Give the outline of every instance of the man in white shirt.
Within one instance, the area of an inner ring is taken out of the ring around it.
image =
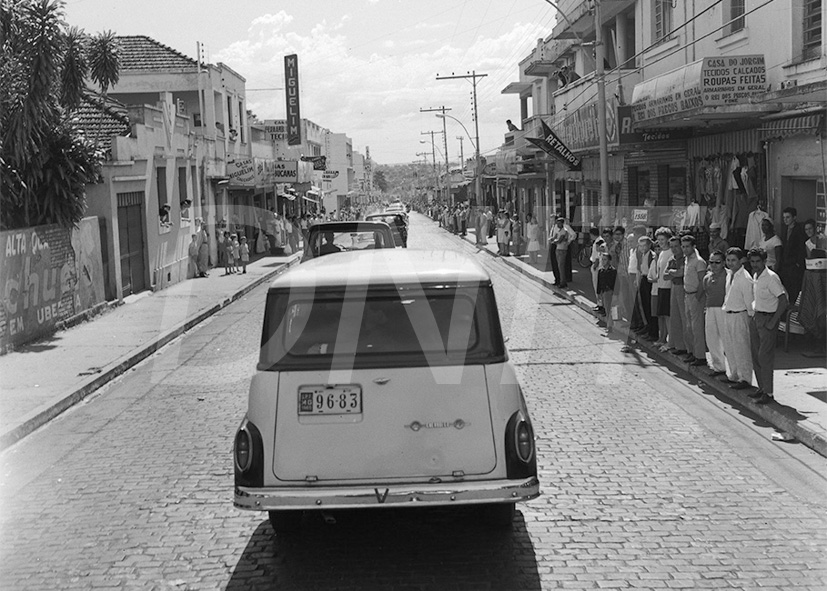
[[[743,266],[746,259],[744,251],[734,246],[726,252],[726,265],[728,270],[726,284],[726,293],[722,309],[725,313],[724,347],[727,364],[727,379],[731,383],[730,388],[738,390],[751,388],[753,370],[750,343],[750,321],[753,311],[753,287],[751,278]]]
[[[748,259],[754,274],[752,281],[753,287],[753,304],[754,314],[750,323],[752,359],[759,390],[749,395],[758,404],[765,404],[773,399],[773,379],[775,348],[779,322],[788,305],[787,293],[778,275],[766,267],[767,254],[763,249],[756,248],[749,250]]]
[[[681,239],[681,248],[685,256],[684,285],[686,313],[686,319],[684,330],[686,344],[689,354],[686,360],[691,366],[706,366],[705,320],[704,313],[702,280],[707,270],[706,262],[699,254],[696,248],[694,235],[683,235]]]

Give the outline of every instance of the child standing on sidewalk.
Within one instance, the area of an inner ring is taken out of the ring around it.
[[[247,265],[249,262],[249,246],[246,237],[242,237],[239,249],[240,250],[240,254],[242,269],[242,274],[247,274]]]
[[[225,258],[224,256],[225,265],[225,276],[234,273],[235,259],[234,261],[233,237],[225,234],[224,246]]]
[[[597,284],[597,291],[600,301],[600,305],[604,308],[606,319],[607,334],[612,332],[614,323],[612,303],[615,284],[617,277],[617,271],[614,267],[612,261],[612,255],[608,253],[603,253],[600,257],[600,267],[598,271]]]
[[[233,255],[234,261],[233,272],[239,272],[240,254],[240,244],[238,240],[238,236],[235,234],[231,235],[232,241]]]

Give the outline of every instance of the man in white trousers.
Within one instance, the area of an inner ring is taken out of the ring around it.
[[[722,307],[725,299],[727,275],[724,265],[724,253],[715,249],[709,256],[708,265],[708,270],[702,281],[701,288],[704,292],[705,302],[705,330],[706,342],[710,357],[709,364],[711,371],[710,375],[716,377],[726,374],[726,364],[724,343],[725,325],[725,313]]]
[[[725,300],[722,308],[725,314],[725,326],[724,347],[726,352],[727,370],[727,381],[731,382],[730,388],[738,390],[751,388],[753,370],[750,340],[750,319],[753,309],[753,291],[751,278],[743,266],[746,259],[744,251],[736,247],[727,249],[726,260],[727,271]]]

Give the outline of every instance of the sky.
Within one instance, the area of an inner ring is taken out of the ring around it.
[[[110,29],[119,35],[146,35],[195,59],[198,41],[205,45],[208,61],[225,63],[246,78],[248,108],[260,119],[285,118],[283,55],[298,54],[301,116],[335,132],[350,136],[354,149],[364,154],[367,146],[374,162],[387,165],[433,158],[429,130],[438,132],[436,158],[443,163],[442,120],[419,110],[446,106],[458,121],[446,119],[449,156],[455,162],[459,161],[461,135],[465,159],[473,156],[474,126],[471,80],[436,80],[437,75],[487,74],[477,80],[480,152],[491,157],[503,141],[507,119],[520,122],[519,96],[500,92],[511,82],[519,80],[518,64],[555,25],[555,9],[543,0],[191,0],[66,0],[64,10],[66,22],[91,34]]]

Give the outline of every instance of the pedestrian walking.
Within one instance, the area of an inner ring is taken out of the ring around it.
[[[234,273],[234,252],[232,238],[229,234],[229,232],[225,232],[223,245],[224,247],[225,276]]]
[[[523,236],[523,229],[517,213],[514,213],[511,222],[511,239],[513,250],[513,255],[517,257],[522,256]]]
[[[716,377],[726,374],[725,342],[726,326],[725,312],[723,308],[726,292],[727,273],[724,265],[725,254],[718,249],[709,254],[708,269],[701,283],[705,307],[705,336],[709,354],[710,375]]]
[[[250,251],[248,243],[246,237],[242,237],[239,247],[240,258],[241,262],[242,270],[242,274],[247,274],[247,266],[250,260]]]
[[[508,245],[510,240],[511,224],[505,210],[500,210],[497,220],[497,233],[498,253],[502,256],[508,256]]]
[[[684,279],[684,285],[686,316],[684,327],[686,344],[689,352],[685,360],[692,366],[706,366],[705,324],[702,297],[701,283],[707,269],[706,261],[698,253],[694,236],[688,234],[681,237],[681,247],[685,258]]]
[[[727,365],[727,381],[731,383],[730,388],[737,390],[751,388],[753,370],[750,339],[750,327],[753,310],[753,289],[752,280],[745,268],[746,256],[743,250],[737,247],[731,247],[726,254],[727,275],[724,304],[722,308],[725,313],[725,329],[724,346]]]
[[[198,276],[198,234],[192,234],[192,240],[188,247],[188,271],[187,276],[194,278]]]
[[[788,306],[788,295],[778,275],[766,267],[767,254],[763,249],[755,248],[749,251],[748,260],[753,271],[753,303],[754,313],[750,325],[752,361],[759,389],[750,395],[759,404],[765,404],[773,399],[773,377],[775,353],[778,325],[783,314]]]
[[[530,264],[536,265],[538,261],[538,253],[540,249],[539,238],[539,225],[532,214],[526,214],[526,229],[527,251]]]
[[[614,325],[613,300],[614,290],[618,273],[612,263],[612,255],[606,251],[600,254],[597,284],[598,301],[600,305],[605,311],[607,334],[612,332]]]
[[[197,262],[198,272],[198,276],[203,278],[208,277],[209,245],[209,236],[203,224],[200,233],[200,238]]]

